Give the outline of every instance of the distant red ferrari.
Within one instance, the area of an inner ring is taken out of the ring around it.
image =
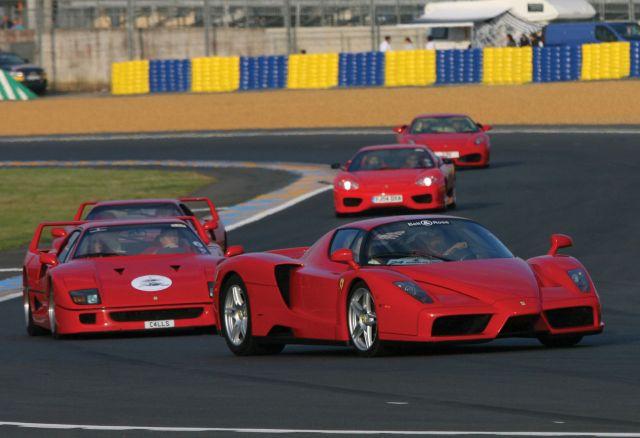
[[[33,335],[49,332],[55,337],[69,334],[208,326],[215,326],[217,321],[212,309],[213,280],[215,267],[224,257],[211,254],[207,246],[208,236],[197,220],[190,217],[142,220],[53,222],[39,224],[25,258],[23,272],[23,295],[24,313],[28,334]]]
[[[212,241],[219,245],[222,251],[226,251],[227,241],[227,235],[224,225],[220,219],[213,202],[207,197],[184,197],[176,199],[140,199],[97,201],[84,202],[79,207],[74,217],[73,221],[85,220],[89,221],[96,220],[117,220],[188,216],[199,218],[200,222],[210,236]],[[204,212],[197,216],[196,212]],[[91,207],[87,213],[87,207]]]
[[[360,355],[371,356],[381,354],[389,342],[481,342],[503,337],[534,337],[550,348],[576,345],[585,335],[600,333],[603,328],[600,303],[595,287],[585,267],[575,258],[557,253],[558,249],[571,246],[571,238],[563,235],[552,235],[549,254],[526,260],[517,258],[488,230],[474,221],[450,216],[403,216],[371,219],[352,223],[330,231],[309,248],[296,248],[241,255],[226,260],[217,266],[214,300],[220,320],[220,330],[232,352],[239,355],[280,352],[287,343],[335,343],[353,346]]]
[[[343,166],[337,163],[331,166],[341,170],[334,179],[334,207],[337,215],[362,212],[369,209],[385,207],[403,207],[415,210],[430,210],[454,207],[456,203],[455,170],[450,161],[437,157],[428,147],[421,145],[384,145],[364,147]]]
[[[476,123],[469,116],[457,114],[425,114],[416,117],[409,125],[398,126],[393,129],[396,134],[398,143],[407,144],[426,145],[439,157],[451,159],[458,167],[485,167],[489,165],[490,155],[490,139],[486,132],[492,130],[491,126]]]

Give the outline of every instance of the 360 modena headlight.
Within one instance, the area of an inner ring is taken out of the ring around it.
[[[433,299],[422,289],[415,283],[411,281],[398,281],[393,284],[417,300],[425,304],[429,303],[433,303]]]
[[[485,143],[486,141],[486,137],[482,136],[477,136],[474,141],[475,145],[480,145]]]
[[[94,305],[101,304],[101,301],[98,289],[85,289],[81,290],[71,291],[70,294],[72,300],[75,304],[82,305]]]
[[[356,182],[349,179],[342,179],[337,182],[337,187],[342,189],[346,191],[356,190],[360,187],[359,186]]]
[[[568,275],[581,292],[588,293],[590,290],[590,285],[589,280],[587,274],[584,269],[579,268],[567,271]]]
[[[416,182],[417,185],[425,187],[429,187],[436,183],[437,182],[437,178],[432,176],[424,176],[417,179]]]

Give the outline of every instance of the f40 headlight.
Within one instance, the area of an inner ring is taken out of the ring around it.
[[[422,289],[415,283],[411,281],[398,281],[393,284],[420,302],[425,304],[429,303],[433,303],[433,299]]]
[[[584,269],[579,268],[567,271],[568,275],[581,292],[588,293],[590,290],[590,285],[589,280],[587,274]]]
[[[101,301],[98,289],[85,289],[81,290],[71,291],[70,294],[72,300],[75,304],[82,305],[94,305],[101,304]]]

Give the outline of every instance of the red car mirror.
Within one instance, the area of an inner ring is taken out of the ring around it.
[[[67,236],[67,231],[62,228],[52,228],[50,233],[53,238],[63,238]]]
[[[47,253],[40,253],[39,258],[40,263],[44,265],[51,266],[55,266],[59,264],[59,262],[55,254]]]
[[[393,131],[398,134],[400,134],[404,132],[407,127],[407,125],[401,125],[393,128]]]
[[[357,270],[359,267],[355,261],[353,256],[353,252],[349,249],[339,249],[332,253],[330,258],[332,262],[348,264],[352,269]]]
[[[232,246],[228,247],[225,253],[225,257],[232,257],[243,254],[244,250],[243,246],[239,245],[234,245],[236,246]]]
[[[570,236],[562,234],[553,234],[551,237],[551,247],[548,252],[548,255],[555,256],[559,249],[573,246],[573,242]]]

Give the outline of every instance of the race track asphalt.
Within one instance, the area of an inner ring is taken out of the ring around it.
[[[29,338],[24,331],[20,299],[0,303],[0,421],[111,425],[379,430],[566,431],[640,432],[640,233],[638,228],[640,209],[640,135],[499,134],[493,137],[492,165],[489,169],[462,171],[458,174],[458,208],[454,214],[476,219],[494,231],[517,255],[526,258],[546,252],[550,233],[561,232],[573,236],[576,247],[567,250],[589,268],[603,302],[604,334],[587,338],[577,348],[547,350],[531,339],[509,339],[486,344],[411,350],[395,356],[373,359],[359,359],[347,347],[289,346],[278,356],[237,358],[230,354],[222,338],[205,334],[135,335],[54,341],[47,337]],[[391,135],[320,135],[314,136],[122,141],[0,144],[2,160],[64,159],[210,159],[328,163],[345,160],[360,146],[394,141]],[[231,242],[256,250],[309,244],[333,227],[351,219],[335,219],[329,191],[230,234]],[[0,435],[31,434],[37,431],[0,426]]]

